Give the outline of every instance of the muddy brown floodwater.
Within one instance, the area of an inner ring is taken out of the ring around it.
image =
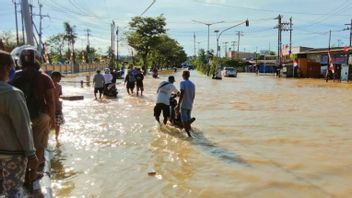
[[[196,84],[196,96],[193,114],[197,119],[193,125],[194,130],[193,139],[186,138],[185,133],[171,127],[160,126],[154,121],[153,110],[156,89],[160,81],[166,79],[168,75],[162,75],[159,80],[147,76],[145,80],[145,92],[143,97],[128,96],[122,84],[118,85],[119,94],[117,99],[93,100],[93,91],[91,87],[80,88],[80,84],[62,83],[64,95],[82,95],[86,98],[81,101],[64,101],[64,114],[67,122],[62,128],[59,145],[51,141],[51,146],[54,151],[53,168],[53,187],[55,196],[60,197],[205,197],[293,197],[320,197],[350,197],[352,193],[352,121],[352,84],[326,82],[322,80],[300,79],[296,80],[240,73],[237,78],[225,78],[221,80],[213,80],[192,70],[190,79]],[[179,87],[182,72],[177,72],[175,85]]]

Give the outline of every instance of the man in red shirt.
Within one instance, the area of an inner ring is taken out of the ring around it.
[[[35,171],[41,171],[39,167],[43,167],[44,161],[44,151],[47,146],[50,129],[55,128],[55,110],[54,87],[54,83],[50,77],[40,71],[39,54],[33,47],[23,48],[20,54],[18,65],[22,67],[22,70],[16,73],[15,77],[11,84],[22,90],[26,98],[26,101],[32,123],[33,137],[36,152],[39,162],[37,170]]]

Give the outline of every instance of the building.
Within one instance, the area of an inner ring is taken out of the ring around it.
[[[328,52],[330,51],[331,58],[335,69],[334,70],[336,74],[336,79],[347,80],[352,80],[352,54],[351,56],[352,47],[336,47],[336,48],[327,49],[329,48],[310,49],[296,54],[299,71],[301,77],[312,78],[320,78],[325,77],[326,72],[329,64],[328,59]]]
[[[254,52],[238,52],[237,54],[237,51],[230,51],[226,53],[226,58],[235,59],[250,60],[254,60],[256,56],[256,53]]]

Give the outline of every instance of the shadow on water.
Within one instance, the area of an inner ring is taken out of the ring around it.
[[[189,142],[197,147],[202,151],[207,154],[217,158],[225,162],[230,164],[234,164],[234,163],[243,165],[247,167],[251,167],[252,166],[245,161],[237,154],[233,152],[219,146],[215,143],[210,140],[206,137],[205,136],[203,132],[197,129],[193,128],[193,132],[191,133],[193,137],[191,138],[187,137],[186,133],[182,130],[171,126],[163,126],[160,128],[162,132],[167,133],[167,134],[172,136]]]

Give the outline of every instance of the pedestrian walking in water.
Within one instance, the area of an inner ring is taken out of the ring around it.
[[[194,118],[191,118],[191,113],[193,106],[195,95],[195,87],[194,83],[189,80],[190,74],[190,72],[186,70],[185,72],[184,70],[182,76],[184,80],[180,82],[180,89],[181,93],[179,99],[176,109],[177,112],[181,111],[181,120],[186,131],[189,137],[191,137],[190,131],[191,127],[191,124],[194,120]]]
[[[55,95],[55,102],[56,110],[55,117],[56,115],[55,135],[56,142],[58,139],[60,131],[60,126],[64,124],[65,121],[64,118],[62,110],[62,101],[60,98],[60,97],[62,94],[62,86],[58,83],[62,80],[61,79],[62,76],[60,72],[54,71],[53,73],[52,71],[51,77],[53,81],[55,86],[55,91],[54,89]]]
[[[162,111],[163,113],[163,119],[164,117],[163,123],[166,124],[168,119],[170,116],[170,97],[172,93],[178,94],[177,93],[179,92],[175,86],[172,84],[176,81],[175,80],[174,76],[169,76],[168,79],[168,81],[162,81],[159,85],[157,91],[157,95],[156,104],[154,108],[154,116],[156,120],[160,123],[160,115]]]
[[[30,117],[23,92],[7,83],[10,74],[14,72],[14,64],[9,53],[0,50],[0,129],[0,195],[4,195],[6,197],[23,197],[23,186],[25,177],[26,169],[35,173],[37,168],[38,160],[36,156],[32,133]],[[30,177],[31,181],[36,178]]]
[[[33,172],[36,172],[39,179],[43,174],[43,170],[45,163],[44,152],[48,145],[48,141],[50,129],[54,129],[56,121],[55,114],[54,84],[51,78],[40,70],[40,63],[41,57],[39,52],[33,47],[25,46],[21,50],[18,64],[23,70],[16,73],[15,77],[11,83],[18,88],[24,93],[32,124],[33,136],[34,143],[36,150],[36,154],[39,161],[38,169]],[[40,193],[40,188],[33,184],[34,192]],[[27,169],[27,174],[31,176],[31,174]]]
[[[135,75],[133,73],[131,69],[129,69],[127,74],[125,78],[124,84],[126,84],[126,88],[129,95],[133,95],[134,91],[134,89],[136,81]]]
[[[137,90],[137,96],[139,95],[139,91],[141,92],[141,96],[143,95],[144,87],[143,83],[144,77],[144,76],[140,68],[137,68],[136,80]]]
[[[96,95],[99,91],[99,98],[100,100],[102,96],[105,83],[105,81],[104,77],[100,72],[100,70],[97,70],[95,75],[93,79],[94,89],[94,94],[96,101],[97,99],[97,95]]]

